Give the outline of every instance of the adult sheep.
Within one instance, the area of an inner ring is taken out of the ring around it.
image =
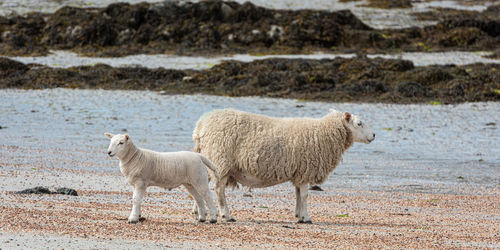
[[[342,154],[355,142],[369,143],[374,140],[375,134],[357,116],[332,110],[322,118],[275,118],[231,109],[213,110],[201,117],[197,123],[193,133],[193,139],[195,143],[194,151],[203,154],[216,165],[220,178],[216,183],[216,192],[222,217],[227,221],[234,221],[227,206],[225,196],[225,188],[228,184],[236,187],[238,183],[254,188],[268,187],[289,181],[294,184],[296,193],[296,208],[295,213],[299,223],[312,223],[307,211],[307,184],[322,184],[336,167],[342,159]]]

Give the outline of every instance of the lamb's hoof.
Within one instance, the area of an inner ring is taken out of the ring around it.
[[[303,224],[312,224],[312,221],[310,220],[305,221],[303,220],[299,220],[298,223]]]
[[[145,221],[147,219],[143,217],[139,217],[138,219],[128,219],[128,223],[131,224],[135,224],[139,222]]]
[[[205,219],[198,219],[198,222],[202,223],[206,221]]]
[[[297,214],[295,214],[295,217],[298,218],[300,216]]]
[[[233,222],[237,221],[233,218],[229,218],[231,219],[226,219],[226,222]]]
[[[210,221],[208,222],[212,223],[212,224],[217,222],[217,219],[210,219]]]

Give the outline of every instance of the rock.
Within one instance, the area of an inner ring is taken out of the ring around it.
[[[21,194],[52,194],[52,192],[47,188],[40,186],[38,186],[38,187],[26,189],[21,191],[16,192],[16,193]]]
[[[69,188],[59,188],[53,193],[56,194],[61,194],[65,195],[78,196],[78,194],[76,190]]]
[[[38,187],[26,189],[21,191],[16,192],[16,193],[21,194],[61,194],[65,195],[78,196],[76,190],[68,188],[60,188],[58,189],[54,192],[50,191],[48,188],[40,186],[38,186]]]

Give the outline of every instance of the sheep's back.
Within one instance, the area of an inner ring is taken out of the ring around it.
[[[200,137],[199,144],[202,153],[207,155],[222,171],[222,175],[226,174],[231,167],[242,170],[260,179],[274,184],[291,180],[295,183],[322,183],[338,163],[344,150],[339,146],[344,144],[333,135],[337,126],[344,127],[341,123],[331,124],[322,119],[300,118],[274,118],[230,109],[214,111],[204,117],[203,126],[200,130]]]

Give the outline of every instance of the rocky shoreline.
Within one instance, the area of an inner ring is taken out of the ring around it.
[[[453,65],[416,67],[411,61],[369,58],[364,55],[375,53],[399,53],[403,51],[477,51],[487,49],[493,52],[492,57],[497,57],[500,50],[500,5],[492,5],[482,12],[445,9],[416,14],[417,18],[437,21],[437,25],[399,29],[374,29],[365,24],[348,10],[334,12],[315,10],[278,10],[259,7],[249,2],[242,4],[236,2],[208,1],[194,3],[173,1],[158,3],[116,3],[103,8],[86,8],[64,7],[51,14],[37,13],[0,17],[0,54],[9,56],[44,55],[55,49],[73,51],[86,55],[114,57],[135,54],[217,55],[241,53],[261,55],[324,52],[344,52],[357,53],[359,57],[351,59],[314,60],[300,59],[265,59],[247,63],[228,61],[206,70],[149,69],[140,67],[128,68],[114,68],[106,65],[82,66],[63,69],[37,65],[27,65],[0,57],[0,88],[90,88],[155,90],[170,94],[185,94],[198,93],[233,96],[262,96],[344,102],[419,103],[425,102],[451,103],[500,100],[500,64]],[[378,8],[393,8],[394,1],[380,1]],[[395,6],[406,7],[410,1],[401,1]]]
[[[45,55],[51,50],[60,49],[74,51],[85,55],[100,56],[121,56],[135,54],[160,54],[201,55],[247,53],[256,54],[285,54],[308,53],[320,51],[327,52],[385,53],[407,51],[474,51],[487,49],[491,50],[500,49],[500,5],[492,5],[482,12],[444,9],[425,13],[415,14],[419,18],[437,21],[436,25],[398,29],[374,29],[365,24],[348,10],[330,12],[318,10],[282,10],[268,9],[249,3],[240,4],[236,2],[206,1],[196,3],[168,1],[160,3],[141,3],[137,4],[119,3],[112,4],[105,8],[86,8],[64,7],[51,14],[34,12],[24,15],[0,17],[0,54],[9,56],[26,55]],[[389,1],[380,1],[381,8],[393,6],[382,4]],[[410,1],[401,1],[404,7]]]
[[[436,65],[416,67],[411,61],[395,59],[369,58],[360,56],[355,58],[342,58],[315,60],[309,59],[273,59],[257,60],[252,62],[226,61],[207,70],[179,70],[159,68],[151,69],[140,67],[131,67],[117,68],[102,64],[65,68],[54,68],[33,64],[25,64],[5,58],[0,58],[0,88],[44,89],[42,88],[124,89],[161,91],[166,94],[189,94],[198,93],[231,96],[260,96],[341,102],[423,103],[429,102],[438,103],[452,103],[486,101],[500,101],[500,64],[476,64],[459,66],[451,65]]]

